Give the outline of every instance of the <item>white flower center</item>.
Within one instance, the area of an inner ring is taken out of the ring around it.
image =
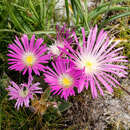
[[[59,80],[59,84],[65,88],[69,88],[73,83],[73,79],[70,75],[66,74],[64,74],[60,76]]]
[[[24,98],[25,97],[27,96],[29,92],[28,88],[25,87],[19,91],[19,95]]]
[[[58,46],[62,48],[64,47],[63,43],[57,41],[52,45],[50,45],[49,50],[50,50],[52,54],[57,55],[57,56],[60,55],[61,52],[58,48]]]
[[[28,52],[24,54],[23,57],[23,61],[27,66],[31,66],[34,65],[34,64],[36,60],[36,58],[32,52]]]
[[[99,68],[99,64],[96,58],[97,57],[91,56],[89,56],[81,55],[80,60],[79,59],[77,64],[80,69],[84,69],[85,67],[85,73],[87,74],[91,74],[97,72],[98,68]]]

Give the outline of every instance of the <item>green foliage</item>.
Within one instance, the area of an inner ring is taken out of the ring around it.
[[[128,57],[128,61],[130,58],[130,50],[129,52],[130,48],[130,44],[129,46],[130,40],[130,34],[129,36],[130,32],[129,24],[126,23],[128,23],[128,19],[127,18],[125,19],[121,18],[120,21],[120,25],[118,29],[119,31],[119,35],[118,36],[121,40],[122,38],[122,40],[117,47],[122,47],[123,46],[124,47],[123,51],[123,55],[124,55]]]
[[[69,7],[68,0],[65,0],[65,4],[67,17],[67,21],[68,25],[70,24],[69,11]]]
[[[64,111],[69,109],[72,105],[72,104],[68,102],[64,102],[60,104],[59,107],[58,107],[60,112],[64,112]]]
[[[27,0],[22,1],[18,1],[12,0],[13,1],[4,0],[3,3],[4,7],[5,5],[5,10],[7,10],[10,20],[8,20],[10,23],[10,28],[18,31],[19,32],[23,33],[27,33],[35,31],[42,30],[47,31],[50,27],[50,25],[52,19],[54,23],[52,24],[55,24],[55,22],[53,18],[54,13],[51,12],[53,11],[55,4],[55,0],[53,2],[49,2],[46,0],[38,0],[38,2],[35,0],[31,0],[25,1]]]
[[[122,89],[118,88],[114,88],[114,96],[117,98],[121,98],[124,93],[123,93]]]
[[[125,0],[118,1],[120,0],[113,0],[109,2],[110,1],[106,2],[108,1],[104,2],[102,2],[95,8],[90,11],[88,11],[87,6],[87,2],[89,1],[85,0],[84,1],[84,2],[82,5],[80,0],[76,0],[76,1],[71,0],[71,4],[74,15],[75,20],[74,21],[76,25],[81,24],[79,25],[86,27],[84,28],[89,29],[90,24],[92,27],[93,25],[98,23],[99,22],[97,18],[99,17],[103,17],[103,15],[105,15],[110,12],[113,11],[123,11],[123,13],[118,13],[118,15],[114,15],[110,18],[109,19],[105,18],[105,19],[102,18],[103,21],[99,23],[101,24],[99,25],[102,25],[102,27],[112,21],[122,17],[128,16],[130,15],[129,10],[130,12],[130,7],[125,5],[123,6],[122,6],[117,3],[122,2]]]

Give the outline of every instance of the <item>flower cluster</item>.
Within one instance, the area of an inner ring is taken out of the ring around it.
[[[9,92],[10,99],[16,99],[17,101],[15,106],[19,109],[19,106],[23,106],[24,103],[27,108],[29,105],[29,99],[33,99],[33,94],[42,92],[42,89],[38,87],[39,83],[32,84],[32,80],[33,71],[36,75],[40,75],[40,72],[43,72],[45,82],[49,84],[51,91],[54,94],[61,95],[66,101],[69,96],[75,96],[75,92],[74,88],[77,88],[79,94],[86,88],[86,89],[90,88],[93,98],[97,98],[98,94],[97,90],[99,90],[100,94],[103,95],[105,94],[103,92],[104,86],[111,94],[113,91],[112,87],[116,87],[121,84],[117,80],[112,74],[121,77],[125,77],[127,73],[125,70],[127,67],[118,63],[123,62],[127,62],[126,57],[119,54],[119,51],[124,48],[114,48],[120,41],[113,42],[114,38],[109,39],[107,32],[101,30],[98,34],[98,30],[97,26],[91,29],[86,41],[85,31],[83,27],[82,29],[83,43],[79,42],[79,39],[74,31],[70,31],[65,25],[61,28],[57,27],[57,39],[54,44],[53,44],[48,47],[43,43],[44,39],[40,38],[35,41],[35,36],[34,34],[29,42],[27,35],[23,35],[21,39],[22,43],[21,44],[20,40],[16,37],[15,43],[9,45],[9,52],[8,56],[11,57],[8,59],[10,65],[9,69],[19,71],[23,71],[23,76],[28,70],[28,84],[22,84],[19,86],[12,81],[10,86],[7,89]],[[50,60],[52,64],[47,64]]]

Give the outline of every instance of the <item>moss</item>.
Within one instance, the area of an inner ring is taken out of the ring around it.
[[[124,47],[123,50],[123,55],[127,56],[128,58],[129,60],[130,58],[130,50],[129,52],[130,48],[129,42],[130,43],[129,41],[126,42],[120,42],[117,47]],[[127,40],[127,39],[126,38],[126,40]]]
[[[124,93],[122,90],[123,89],[118,88],[114,88],[114,92],[113,93],[115,97],[120,99]]]

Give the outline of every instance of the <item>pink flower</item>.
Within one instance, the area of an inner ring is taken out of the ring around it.
[[[30,98],[32,101],[33,97],[33,94],[38,93],[42,93],[42,88],[37,87],[41,84],[38,82],[34,84],[32,84],[33,77],[32,79],[32,76],[29,80],[28,84],[25,83],[21,84],[18,86],[15,82],[11,81],[10,83],[11,85],[6,88],[9,92],[9,94],[7,94],[11,97],[8,99],[13,100],[17,100],[16,104],[15,105],[15,106],[18,110],[21,105],[22,108],[24,104],[26,106],[24,107],[29,107],[29,102]]]
[[[56,33],[57,39],[53,41],[55,41],[55,43],[53,43],[53,44],[49,46],[49,52],[54,56],[58,56],[61,54],[61,50],[57,47],[65,48],[64,47],[65,44],[69,44],[70,45],[73,41],[73,34],[72,36],[73,32],[74,31],[71,32],[70,30],[66,28],[66,25],[65,25],[61,28],[58,26],[56,26]]]
[[[113,91],[112,87],[115,87],[121,84],[110,74],[113,74],[120,77],[126,77],[124,76],[128,73],[124,70],[128,68],[127,67],[123,65],[115,64],[118,63],[123,62],[127,62],[127,60],[123,59],[127,57],[123,56],[120,56],[118,51],[122,49],[122,47],[116,49],[114,48],[120,41],[113,43],[113,39],[109,40],[109,38],[104,30],[101,30],[97,36],[97,27],[96,25],[94,29],[93,27],[90,31],[87,42],[85,39],[85,33],[84,28],[82,29],[83,39],[83,44],[81,45],[78,40],[78,39],[75,34],[75,39],[77,43],[79,49],[75,50],[68,45],[66,45],[66,47],[69,51],[69,52],[64,49],[61,48],[61,50],[71,57],[74,63],[75,63],[76,69],[84,70],[84,73],[81,81],[82,83],[78,90],[79,93],[83,90],[84,86],[87,90],[90,84],[91,91],[93,98],[96,98],[98,96],[97,91],[98,88],[102,96],[103,95],[103,88],[102,90],[101,84],[110,92],[112,93]]]
[[[40,75],[39,71],[43,71],[44,67],[42,64],[43,63],[48,63],[49,58],[50,60],[50,55],[46,54],[47,49],[45,44],[43,45],[42,46],[43,40],[42,38],[37,39],[36,42],[35,41],[35,35],[33,35],[29,43],[27,35],[24,34],[21,38],[22,44],[21,43],[17,37],[16,38],[15,43],[11,44],[9,44],[9,52],[8,56],[10,57],[8,60],[10,65],[9,69],[19,71],[23,71],[23,73],[24,75],[27,71],[28,70],[30,76],[32,73],[32,69],[36,75]],[[35,44],[33,43],[35,42]]]
[[[73,63],[68,59],[61,59],[59,56],[55,62],[52,62],[52,66],[54,69],[53,71],[50,67],[46,67],[46,70],[44,74],[45,78],[45,82],[46,82],[50,85],[51,91],[51,92],[55,92],[52,94],[56,94],[57,92],[57,95],[61,94],[61,99],[62,97],[66,100],[68,99],[68,95],[69,96],[75,95],[74,88],[75,87],[79,87],[80,83],[79,84],[80,74],[81,76],[80,71],[73,69]]]

